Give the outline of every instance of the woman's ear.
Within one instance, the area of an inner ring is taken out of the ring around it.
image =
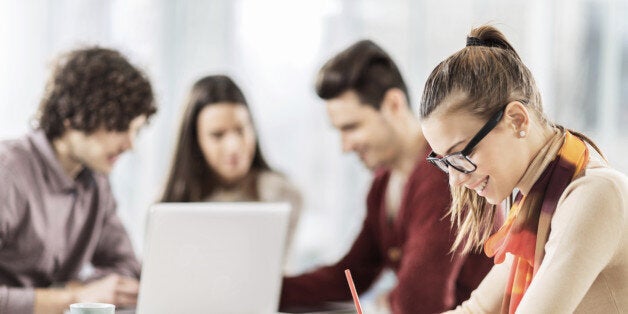
[[[516,137],[523,138],[528,134],[530,121],[530,113],[528,109],[525,105],[518,101],[513,101],[508,104],[505,109],[504,115],[504,119],[508,128],[512,130]]]

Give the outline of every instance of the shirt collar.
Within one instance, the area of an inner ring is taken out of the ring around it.
[[[27,134],[36,152],[42,161],[42,165],[46,178],[46,180],[50,182],[51,186],[60,191],[74,190],[77,186],[77,181],[82,181],[88,177],[89,170],[85,168],[78,174],[76,180],[72,178],[65,172],[58,159],[55,153],[51,143],[46,136],[43,130],[39,129]]]

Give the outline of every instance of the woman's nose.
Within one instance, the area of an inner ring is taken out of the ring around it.
[[[225,148],[228,152],[238,151],[242,145],[242,141],[241,137],[237,134],[234,134],[230,133],[226,135],[224,140]]]

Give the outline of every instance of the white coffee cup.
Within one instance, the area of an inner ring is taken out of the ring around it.
[[[111,304],[103,303],[76,303],[70,305],[70,313],[73,314],[115,314],[115,305]]]

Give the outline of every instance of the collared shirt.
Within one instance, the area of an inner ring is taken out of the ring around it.
[[[84,266],[90,264],[95,268],[97,276],[113,272],[139,278],[140,268],[127,233],[115,212],[116,206],[107,177],[86,168],[74,179],[67,175],[56,157],[50,142],[41,130],[37,130],[19,139],[0,142],[0,313],[33,313],[34,288],[46,287],[79,279],[79,273]]]

